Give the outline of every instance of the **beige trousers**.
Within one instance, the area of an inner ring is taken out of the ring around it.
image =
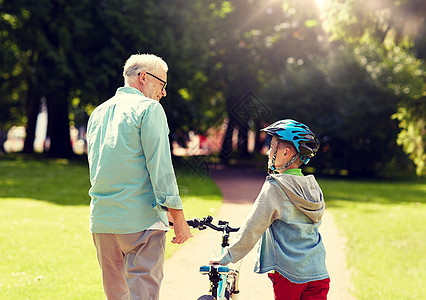
[[[108,300],[159,300],[159,290],[163,276],[165,245],[166,236],[164,231],[160,230],[146,230],[141,232],[129,234],[119,234],[93,233],[93,238],[97,252],[98,260],[102,273],[104,291]]]

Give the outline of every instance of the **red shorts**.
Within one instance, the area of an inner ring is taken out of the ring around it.
[[[269,273],[268,276],[271,280],[273,284],[274,294],[274,300],[326,300],[329,289],[330,278],[316,281],[313,281],[301,284],[294,283],[290,281],[279,273],[275,272],[276,273]]]

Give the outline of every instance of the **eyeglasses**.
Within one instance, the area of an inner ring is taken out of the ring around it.
[[[152,74],[148,72],[144,72],[151,76],[162,82],[163,84],[162,90],[164,90],[166,88],[167,84],[167,82]],[[138,76],[142,73],[141,71],[139,74],[138,72]]]

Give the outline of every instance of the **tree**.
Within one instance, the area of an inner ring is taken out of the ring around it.
[[[209,73],[210,65],[209,65],[211,33],[214,29],[216,22],[212,16],[212,6],[222,1],[201,1],[187,0],[183,1],[174,1],[156,2],[152,6],[152,10],[143,9],[146,15],[142,17],[151,21],[144,31],[144,36],[149,34],[145,31],[150,30],[149,38],[152,42],[147,48],[165,59],[169,66],[167,96],[162,102],[168,116],[168,121],[172,132],[178,129],[186,132],[190,130],[199,131],[205,131],[210,127],[217,124],[219,115],[223,113],[224,100],[221,90],[216,88],[212,83]]]
[[[48,135],[50,139],[50,147],[49,154],[56,157],[67,157],[73,155],[69,131],[69,108],[70,100],[81,96],[81,106],[89,104],[95,105],[110,96],[122,80],[119,71],[124,59],[128,55],[127,48],[137,40],[140,33],[140,26],[130,24],[125,13],[127,5],[133,5],[133,1],[54,1],[50,0],[32,1],[13,1],[5,0],[1,3],[3,24],[6,28],[8,45],[7,51],[14,53],[14,71],[8,73],[10,78],[2,86],[8,93],[13,95],[13,90],[19,89],[20,98],[26,99],[24,107],[27,115],[27,135],[23,152],[32,153],[35,127],[41,97],[47,98],[48,116]],[[132,11],[131,15],[136,19],[136,12]]]
[[[66,20],[64,11],[65,3],[48,1],[3,1],[1,5],[3,9],[3,19],[13,19],[13,22],[4,23],[8,29],[10,42],[9,46],[14,49],[15,69],[13,76],[15,83],[10,87],[9,91],[20,86],[25,86],[19,91],[21,97],[25,98],[27,118],[27,133],[23,152],[33,153],[33,144],[35,136],[35,126],[41,98],[46,96],[49,110],[49,127],[48,131],[51,139],[51,146],[50,151],[53,156],[70,156],[72,152],[69,134],[67,98],[73,74],[67,64],[66,52],[70,46],[68,43],[69,31],[66,26]]]
[[[170,66],[169,79],[169,97],[174,101],[163,101],[168,111],[171,128],[185,127],[189,128],[188,124],[205,127],[207,123],[203,112],[211,101],[210,95],[218,93],[212,89],[206,88],[205,75],[209,41],[206,34],[210,27],[210,4],[203,1],[168,1],[164,2],[120,0],[104,1],[59,1],[49,0],[33,1],[19,0],[15,1],[5,0],[0,3],[2,10],[2,25],[6,27],[1,38],[4,46],[2,53],[13,52],[14,59],[10,61],[14,71],[8,71],[9,79],[2,83],[2,88],[10,94],[19,87],[20,99],[27,99],[20,104],[27,115],[27,137],[25,145],[25,152],[32,152],[35,124],[41,97],[47,98],[49,113],[49,134],[51,142],[50,154],[56,156],[67,156],[71,154],[71,148],[68,129],[69,125],[70,106],[72,106],[71,121],[85,123],[84,114],[90,114],[94,107],[112,95],[117,87],[123,85],[123,79],[120,73],[124,60],[132,53],[154,53],[164,58]],[[195,87],[197,91],[191,95],[187,87]],[[218,109],[211,109],[211,120]],[[199,100],[194,95],[203,95]]]
[[[10,12],[6,9],[7,3],[0,2],[1,13],[0,14],[0,57],[0,88],[2,97],[0,103],[0,137],[1,151],[3,151],[3,144],[6,138],[7,131],[13,124],[17,125],[21,125],[25,123],[22,111],[25,106],[22,103],[21,99],[25,97],[29,88],[29,84],[23,79],[28,75],[23,68],[20,61],[25,61],[28,53],[21,53],[21,50],[16,43],[16,32],[21,26],[20,17]]]
[[[32,152],[35,122],[41,98],[46,97],[49,109],[49,133],[51,140],[50,155],[61,156],[72,155],[68,132],[70,123],[84,127],[93,108],[110,97],[123,82],[120,70],[131,53],[154,53],[164,58],[169,65],[167,97],[162,102],[166,109],[171,131],[205,130],[223,120],[224,110],[229,120],[226,137],[223,144],[222,160],[229,159],[232,149],[232,133],[236,127],[239,132],[239,155],[247,155],[247,130],[257,131],[267,123],[286,117],[309,123],[321,136],[328,152],[322,156],[320,169],[350,169],[354,174],[366,168],[372,174],[401,155],[395,144],[396,121],[402,128],[398,139],[422,172],[424,159],[424,68],[423,63],[425,39],[414,34],[421,26],[406,27],[405,11],[421,11],[424,7],[419,0],[404,1],[398,6],[391,1],[374,2],[373,8],[368,1],[336,1],[321,15],[314,1],[190,0],[172,1],[92,0],[39,0],[0,0],[0,64],[0,89],[2,93],[0,124],[5,130],[12,121],[27,125],[26,151]],[[418,24],[423,24],[422,14],[415,14]],[[348,148],[357,150],[350,156],[343,151]]]
[[[210,65],[214,66],[209,76],[213,78],[217,88],[222,90],[223,95],[226,99],[226,109],[229,120],[221,155],[222,161],[229,159],[229,155],[232,150],[232,133],[236,127],[239,131],[239,146],[240,154],[247,155],[247,138],[249,129],[254,129],[256,134],[264,123],[270,121],[272,112],[263,100],[255,95],[264,87],[268,85],[270,81],[277,77],[285,67],[285,62],[292,52],[297,52],[305,58],[310,52],[304,45],[312,45],[309,38],[316,32],[315,28],[308,28],[304,22],[311,19],[314,12],[309,10],[296,16],[289,10],[284,1],[253,1],[242,0],[238,1],[223,1],[221,6],[215,7],[215,15],[219,21],[212,36],[212,54]],[[309,42],[302,42],[305,36]]]
[[[377,84],[392,91],[399,98],[398,109],[392,117],[399,120],[400,132],[398,138],[398,142],[414,162],[417,167],[416,171],[418,175],[426,175],[426,125],[425,121],[426,114],[424,72],[425,38],[424,34],[426,6],[424,1],[418,0],[396,1],[361,1],[330,1],[324,25],[331,35],[331,40],[342,40],[353,49],[355,55]]]

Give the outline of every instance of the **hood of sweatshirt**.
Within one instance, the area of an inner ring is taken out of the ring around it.
[[[304,176],[300,176],[288,174],[272,174],[268,175],[276,181],[286,194],[291,202],[303,213],[315,223],[320,222],[324,212],[325,204],[322,191],[315,178],[313,175]]]

